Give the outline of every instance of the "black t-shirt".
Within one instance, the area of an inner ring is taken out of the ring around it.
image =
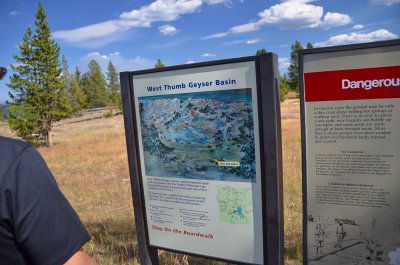
[[[26,265],[30,264],[45,265],[54,265],[63,264],[89,240],[90,236],[73,209],[59,189],[53,176],[42,158],[32,145],[16,140],[0,137],[0,265]]]

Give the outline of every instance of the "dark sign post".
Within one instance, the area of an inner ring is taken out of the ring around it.
[[[269,53],[257,56],[120,73],[128,154],[136,227],[141,264],[158,264],[157,250],[161,249],[240,264],[283,265],[283,216],[281,145],[278,66],[276,55]]]
[[[400,260],[400,72],[400,40],[305,50],[299,52],[299,72],[301,92],[303,191],[303,242],[304,264],[322,265],[331,264],[398,264]]]

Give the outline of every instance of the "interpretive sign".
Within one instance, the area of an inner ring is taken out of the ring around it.
[[[391,41],[305,50],[299,53],[302,117],[304,228],[304,264],[326,265],[375,264],[399,264],[400,258],[400,41]]]
[[[142,249],[163,249],[245,264],[283,264],[283,235],[280,136],[279,91],[277,85],[276,56],[269,54],[258,57],[250,57],[212,62],[121,73],[126,131],[137,228],[142,235]],[[152,265],[158,261],[150,257],[140,257],[144,265],[148,259]],[[274,252],[272,257],[268,255],[267,247]],[[274,221],[270,224],[266,222],[267,218]],[[260,81],[260,76],[266,77]],[[268,127],[270,131],[263,131]]]

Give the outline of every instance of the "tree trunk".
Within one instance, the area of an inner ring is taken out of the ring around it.
[[[52,147],[53,143],[52,135],[51,130],[49,130],[47,131],[46,140],[46,146],[48,147]]]

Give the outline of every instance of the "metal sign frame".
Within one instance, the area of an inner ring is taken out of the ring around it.
[[[307,151],[308,147],[306,143],[306,137],[307,129],[306,124],[305,101],[305,91],[304,70],[305,56],[310,55],[320,55],[319,59],[321,60],[334,57],[333,52],[345,52],[349,54],[353,53],[362,56],[365,54],[367,49],[382,48],[389,48],[392,46],[396,46],[400,45],[400,40],[390,40],[388,41],[383,41],[367,43],[337,46],[299,50],[298,55],[299,78],[300,96],[301,122],[302,156],[302,177],[303,209],[303,264],[307,265],[309,260],[308,251],[308,229],[307,225],[308,219],[308,191],[307,187],[308,183],[307,160]]]
[[[174,252],[240,264],[249,264],[235,261],[212,257],[165,248],[150,245],[147,228],[147,220],[144,201],[142,175],[140,167],[140,153],[138,147],[138,122],[136,117],[133,77],[139,75],[179,70],[200,68],[210,66],[216,66],[244,62],[255,62],[258,103],[258,115],[261,170],[262,211],[263,237],[263,254],[264,258],[263,265],[279,265],[284,264],[283,256],[284,250],[283,240],[284,236],[283,225],[283,196],[282,173],[282,159],[279,87],[278,61],[276,54],[268,53],[263,55],[207,62],[182,65],[137,71],[120,73],[126,138],[134,212],[140,259],[142,265],[154,265],[159,264],[157,249],[162,249]]]

